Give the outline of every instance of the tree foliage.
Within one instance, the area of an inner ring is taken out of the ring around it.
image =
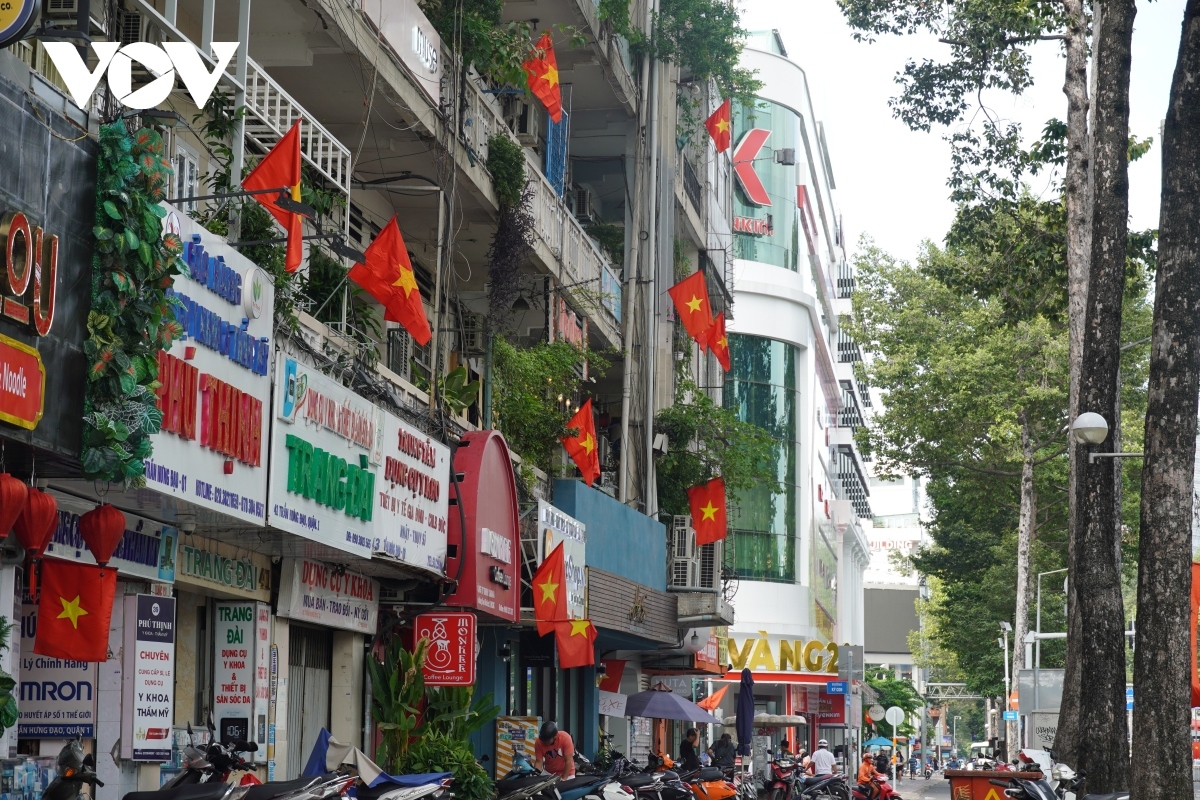
[[[145,460],[152,454],[151,436],[161,428],[162,416],[157,407],[158,373],[157,356],[184,332],[174,313],[173,276],[180,273],[182,242],[177,234],[163,234],[165,192],[172,174],[160,135],[148,128],[131,135],[121,119],[100,128],[92,275],[92,295],[84,351],[89,363],[85,405],[82,469],[88,479],[115,482],[128,487],[144,486]]]
[[[909,720],[914,712],[924,705],[924,701],[918,693],[911,681],[898,678],[890,670],[879,668],[874,670],[868,669],[865,678],[867,685],[878,694],[878,703],[886,709],[895,706],[901,708],[905,713],[905,721],[896,728],[898,734],[908,736],[916,732]],[[879,732],[891,733],[891,725],[884,723],[873,723]],[[864,708],[864,722],[869,725],[873,724]]]

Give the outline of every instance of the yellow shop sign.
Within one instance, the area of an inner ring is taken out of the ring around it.
[[[757,671],[820,673],[837,675],[838,670],[839,646],[832,641],[824,642],[819,640],[789,639],[759,631],[759,636],[742,637],[735,635],[726,637],[729,659],[735,671],[746,668]]]

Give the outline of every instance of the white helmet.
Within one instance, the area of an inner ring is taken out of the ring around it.
[[[825,739],[820,739],[818,742],[818,747],[828,747],[828,741]]]

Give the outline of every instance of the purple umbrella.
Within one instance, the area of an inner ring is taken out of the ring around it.
[[[707,723],[720,724],[720,720],[694,703],[671,691],[665,687],[657,688],[631,695],[627,699],[625,716],[677,720],[697,723]]]
[[[751,672],[748,668],[744,668],[741,673],[741,679],[735,709],[735,715],[736,719],[735,728],[738,740],[737,754],[745,756],[750,755],[753,732],[753,719],[755,714],[754,701],[754,680]]]

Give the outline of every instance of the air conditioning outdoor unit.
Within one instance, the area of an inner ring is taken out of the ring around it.
[[[462,352],[467,355],[477,355],[484,354],[486,349],[484,316],[480,314],[462,313],[462,325],[461,342]]]
[[[537,106],[519,97],[506,96],[503,103],[504,117],[506,123],[516,136],[519,142],[525,146],[536,146],[540,136],[541,115]]]
[[[588,188],[581,186],[576,186],[573,193],[574,203],[574,214],[578,220],[588,222],[593,222],[598,215],[598,211],[592,191]]]
[[[78,13],[78,0],[44,0],[43,7],[43,12],[45,16],[53,18],[76,18]]]
[[[669,589],[677,591],[717,592],[720,588],[720,574],[721,542],[697,546],[695,542],[695,532],[691,525],[691,515],[676,515],[673,519],[671,534],[671,556]]]

